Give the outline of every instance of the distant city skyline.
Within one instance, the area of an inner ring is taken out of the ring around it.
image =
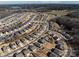
[[[79,1],[0,1],[0,4],[48,4],[46,3],[55,4],[79,4]]]

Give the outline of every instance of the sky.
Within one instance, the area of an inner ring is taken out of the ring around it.
[[[32,4],[37,4],[40,3],[38,4],[45,3],[59,3],[59,1],[51,1],[53,2],[47,1],[0,1],[0,4],[29,4],[34,3]]]
[[[79,1],[0,1],[0,4],[42,4],[47,3],[51,3],[54,4],[52,3],[57,4],[79,4]]]

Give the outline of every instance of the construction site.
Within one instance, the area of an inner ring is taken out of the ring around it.
[[[35,9],[28,9],[24,8],[26,9],[18,8],[20,7],[14,8],[13,7],[8,9],[6,8],[0,8],[0,57],[74,57],[79,56],[79,50],[78,52],[79,46],[78,48],[79,40],[79,19],[78,21],[79,17],[79,13],[78,10],[53,10],[47,11],[46,9],[44,10],[39,8]]]

